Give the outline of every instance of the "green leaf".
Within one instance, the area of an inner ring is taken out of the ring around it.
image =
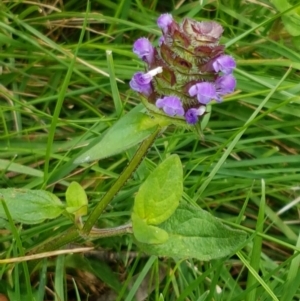
[[[139,216],[134,213],[132,213],[132,220],[133,232],[135,237],[139,242],[153,244],[158,244],[163,243],[168,240],[169,236],[167,232],[162,229],[155,226],[149,225],[147,224],[145,220],[141,219]]]
[[[64,210],[64,206],[58,198],[53,194],[49,192],[43,190],[39,190],[19,189],[7,188],[9,189],[0,189],[0,198],[5,202],[12,217],[14,221],[26,224],[34,224],[43,222],[46,219],[52,219],[57,217],[62,214]],[[1,204],[0,209],[0,218],[7,219],[3,206]]]
[[[152,133],[153,133],[158,124],[158,120],[147,115],[143,113],[139,112],[140,108],[138,110],[134,109],[125,115],[119,120],[108,130],[99,143],[98,143],[79,156],[74,162],[76,164],[102,159],[122,152],[139,143],[148,137]]]
[[[12,162],[8,160],[0,159],[0,169],[3,170],[11,171],[16,172],[19,174],[22,174],[20,173],[34,177],[43,177],[43,172],[34,168],[17,163]],[[0,39],[1,41],[1,36]]]
[[[224,257],[233,253],[243,244],[246,238],[246,234],[242,231],[232,229],[221,223],[221,221],[202,209],[193,207],[185,203],[179,205],[179,206],[173,215],[159,227],[169,233],[169,239],[164,243],[155,245],[147,243],[141,243],[137,242],[137,245],[144,251],[152,255],[165,256],[177,258],[196,258],[200,260],[209,260]]]
[[[66,192],[66,198],[67,206],[66,210],[69,212],[74,214],[78,216],[86,215],[87,213],[87,209],[88,201],[87,196],[85,191],[80,184],[76,182],[72,182],[69,186]]]
[[[156,225],[160,224],[169,218],[174,212],[179,204],[179,201],[183,192],[183,175],[181,161],[177,155],[172,155],[159,165],[155,170],[146,180],[141,186],[136,196],[133,211],[137,215],[149,225]]]

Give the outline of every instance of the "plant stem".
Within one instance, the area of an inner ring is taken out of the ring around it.
[[[108,237],[123,235],[125,234],[132,233],[132,224],[130,223],[123,225],[117,227],[111,228],[100,229],[93,227],[89,234],[89,239],[94,239]]]
[[[45,242],[42,246],[38,246],[38,247],[30,251],[29,254],[34,254],[42,252],[47,252],[59,249],[67,244],[77,241],[80,237],[79,231],[77,227],[74,225],[67,229],[58,236],[56,235],[49,240]]]
[[[30,252],[31,253],[45,252],[58,249],[66,244],[74,242],[83,237],[88,237],[94,225],[106,207],[116,194],[122,187],[125,183],[131,176],[138,166],[155,140],[161,129],[159,126],[148,138],[143,141],[134,156],[129,163],[117,180],[111,187],[97,205],[92,212],[88,218],[82,230],[78,229],[74,226],[63,232],[58,238],[56,237],[52,239],[44,245]],[[110,236],[108,231],[106,231],[104,236]],[[105,232],[105,228],[100,230]],[[95,233],[91,233],[93,237]]]
[[[84,235],[88,235],[102,213],[106,207],[111,201],[116,194],[122,187],[136,169],[151,146],[155,140],[161,129],[159,126],[148,138],[144,140],[135,154],[128,165],[116,181],[107,192],[100,201],[89,216],[81,232]]]

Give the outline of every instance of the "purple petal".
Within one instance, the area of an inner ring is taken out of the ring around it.
[[[157,99],[156,104],[157,108],[163,108],[165,102],[163,98],[159,99]]]
[[[163,14],[158,18],[157,23],[157,25],[161,28],[164,33],[166,33],[168,31],[168,27],[173,23],[173,18],[171,14],[165,13],[167,14]]]
[[[220,77],[219,76],[215,82],[216,89],[218,94],[223,95],[228,94],[233,92],[235,88],[236,84],[236,80],[232,74],[227,74],[229,75],[224,75]]]
[[[157,99],[156,104],[156,105],[158,108],[162,108],[165,113],[170,116],[176,116],[174,115],[183,116],[184,114],[184,110],[181,102],[179,98],[175,96],[166,96],[163,98]]]
[[[164,42],[165,41],[164,36],[161,36],[158,41],[158,45],[161,46]]]
[[[187,111],[185,115],[185,120],[186,118],[187,123],[192,124],[193,124],[197,123],[198,119],[197,113],[197,109],[192,108]]]
[[[224,73],[225,74],[231,74],[233,70],[236,66],[235,60],[230,56],[226,55],[221,55],[214,61],[212,65],[215,71],[218,72],[220,71]]]
[[[210,102],[213,99],[220,100],[220,96],[217,94],[215,86],[211,83],[206,82],[202,82],[194,85],[189,89],[189,95],[193,97],[193,96],[197,96],[197,100],[202,104],[206,104]]]
[[[205,106],[201,106],[197,109],[196,108],[192,108],[187,111],[185,115],[185,120],[186,118],[187,123],[192,124],[193,124],[197,123],[198,119],[198,116],[200,116],[204,114],[205,112]]]
[[[135,73],[129,84],[130,84],[131,89],[132,89],[147,96],[151,94],[152,93],[152,89],[151,82],[152,78],[149,74],[145,74],[141,72],[136,72],[138,73]]]
[[[198,91],[197,84],[193,85],[192,87],[190,87],[189,91],[188,91],[190,96],[193,97],[197,95],[198,93]]]
[[[150,42],[147,38],[138,38],[140,39],[136,40],[133,46],[133,52],[141,58],[141,59],[149,64],[150,64],[153,62],[154,56],[154,48]]]

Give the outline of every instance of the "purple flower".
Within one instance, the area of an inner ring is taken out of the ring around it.
[[[205,112],[205,106],[200,106],[198,109],[194,108],[188,109],[185,115],[185,120],[186,118],[187,123],[192,124],[193,124],[197,123],[198,119],[198,116],[200,116],[204,114]]]
[[[165,13],[167,14],[162,14],[157,20],[157,25],[162,29],[163,33],[167,33],[169,25],[171,25],[173,22],[173,18],[171,14]]]
[[[164,36],[161,36],[158,41],[158,45],[161,46],[164,42],[165,41]]]
[[[234,92],[236,82],[233,72],[237,64],[233,57],[225,54],[225,45],[219,44],[224,28],[215,21],[203,21],[199,22],[185,17],[179,24],[169,13],[163,13],[157,19],[157,25],[162,31],[155,48],[146,37],[135,40],[133,47],[133,52],[146,63],[143,71],[134,74],[130,82],[130,87],[141,94],[142,100],[156,105],[153,109],[160,112],[166,116],[181,116],[185,123],[192,125],[200,121],[206,109],[206,105],[213,101],[221,102],[224,95]]]
[[[179,98],[175,96],[166,96],[163,98],[157,99],[156,104],[156,105],[158,108],[162,108],[165,113],[170,116],[176,116],[174,115],[183,116],[184,114],[184,110],[181,102]]]
[[[223,95],[230,93],[231,93],[234,91],[236,84],[236,80],[232,74],[228,74],[228,75],[219,76],[215,82],[215,86],[218,94]]]
[[[206,82],[202,82],[194,85],[188,91],[190,96],[195,97],[193,96],[197,96],[197,100],[202,104],[206,104],[210,102],[213,99],[220,101],[220,97],[217,93],[215,86],[211,83]]]
[[[131,89],[132,89],[147,96],[148,96],[151,94],[152,90],[151,82],[152,78],[152,76],[146,73],[138,72],[136,73],[135,73],[129,84],[130,84]]]
[[[215,60],[212,65],[215,71],[217,72],[221,71],[222,72],[225,74],[231,74],[233,70],[236,66],[235,60],[230,56],[226,55],[222,55],[215,59]]]
[[[133,46],[133,52],[141,58],[141,59],[149,64],[150,64],[153,62],[154,58],[154,48],[150,42],[147,38],[138,38],[140,39],[136,40]]]

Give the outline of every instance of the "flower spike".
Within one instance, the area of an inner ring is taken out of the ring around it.
[[[146,72],[137,72],[130,82],[130,87],[134,90],[143,95],[148,102],[154,105],[165,114],[169,116],[183,119],[188,124],[192,125],[196,124],[206,111],[206,105],[213,101],[221,102],[223,97],[228,94],[233,92],[236,86],[236,80],[233,74],[236,64],[234,58],[224,53],[225,45],[219,45],[219,41],[223,32],[223,27],[215,21],[197,21],[187,18],[178,24],[171,15],[167,13],[161,15],[156,22],[162,32],[162,36],[158,39],[158,46],[154,47],[147,38],[141,38],[136,41],[133,46],[133,52],[146,63]]]

